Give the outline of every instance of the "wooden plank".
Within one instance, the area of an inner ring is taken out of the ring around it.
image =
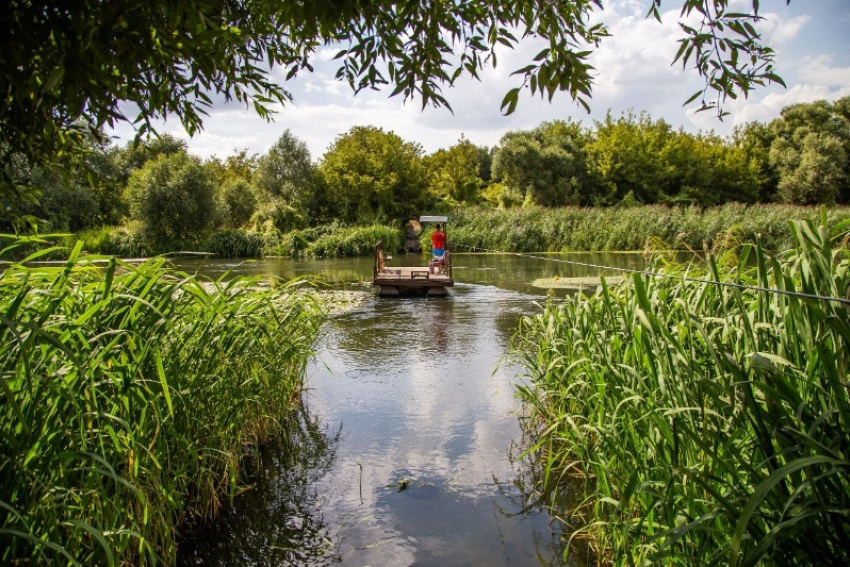
[[[388,267],[374,275],[372,283],[377,286],[381,286],[381,295],[385,295],[384,291],[385,287],[388,295],[392,293],[391,287],[400,288],[424,288],[431,289],[438,288],[453,287],[454,282],[446,273],[431,273],[429,268],[425,266],[399,266],[397,267]]]

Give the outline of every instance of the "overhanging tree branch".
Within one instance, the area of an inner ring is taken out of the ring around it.
[[[497,46],[513,48],[526,37],[542,39],[547,47],[515,73],[519,86],[509,91],[501,104],[505,114],[515,111],[522,88],[550,99],[560,90],[587,109],[593,82],[589,54],[609,34],[603,24],[590,25],[590,16],[603,8],[599,0],[468,0],[462,1],[422,0],[191,0],[76,0],[13,0],[0,14],[0,24],[5,31],[0,40],[0,201],[32,197],[15,177],[11,165],[13,156],[21,156],[29,165],[66,164],[80,158],[87,133],[124,121],[133,122],[140,136],[151,130],[156,120],[174,115],[191,135],[202,128],[203,118],[216,95],[252,106],[259,115],[269,118],[274,105],[290,102],[290,93],[271,77],[271,67],[285,68],[287,81],[312,70],[311,59],[318,47],[341,44],[339,76],[355,91],[389,86],[392,95],[421,99],[422,105],[449,106],[442,93],[464,75],[475,77],[486,65],[496,65]],[[758,18],[758,0],[753,0],[751,14],[727,13],[728,0],[685,0],[682,17],[697,11],[704,18],[699,30],[683,26],[685,37],[675,60],[694,67],[706,80],[705,92],[717,91],[717,101],[703,101],[703,108],[721,108],[724,100],[769,81],[782,82],[773,70],[773,52],[762,44],[752,25]],[[139,109],[136,117],[123,116],[120,105],[128,101]],[[650,15],[660,18],[660,0],[651,0]]]

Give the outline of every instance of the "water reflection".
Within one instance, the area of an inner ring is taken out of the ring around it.
[[[243,493],[213,523],[188,527],[179,548],[178,565],[242,564],[249,565],[287,564],[292,565],[317,565],[338,562],[339,557],[330,539],[331,529],[316,504],[318,497],[318,482],[334,465],[341,431],[330,432],[304,405],[287,417],[287,436],[260,450],[246,468],[250,476],[247,480],[253,488]]]
[[[526,294],[544,296],[547,290],[533,287],[531,283],[540,278],[578,278],[603,275],[621,275],[618,271],[600,269],[566,262],[575,262],[632,269],[644,269],[647,260],[639,253],[586,252],[588,253],[573,253],[524,255],[506,254],[473,254],[457,253],[453,255],[454,269],[453,276],[458,285],[470,284],[493,286],[494,291],[510,290]],[[181,269],[215,278],[230,273],[286,280],[302,277],[309,277],[337,287],[371,290],[373,259],[369,258],[268,258],[263,260],[175,259],[172,263]],[[407,253],[398,255],[387,265],[427,265],[427,256]],[[565,291],[556,289],[556,294],[563,296]]]
[[[515,394],[518,369],[502,363],[521,317],[538,312],[547,292],[529,284],[540,277],[578,277],[597,274],[536,259],[509,256],[455,255],[457,284],[448,298],[371,298],[328,322],[309,373],[306,400],[309,407],[291,459],[285,446],[263,457],[256,489],[243,494],[219,523],[181,547],[182,564],[276,564],[323,565],[331,562],[354,565],[551,565],[562,564],[563,528],[546,513],[546,499],[537,492],[541,477],[540,463],[516,457],[524,442]],[[360,286],[371,277],[371,259],[313,260],[271,260],[239,266],[239,271],[285,279],[317,273],[340,287]],[[215,276],[231,268],[223,261],[181,266]],[[627,262],[643,262],[638,255]]]

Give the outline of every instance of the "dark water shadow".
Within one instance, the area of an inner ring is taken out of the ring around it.
[[[521,434],[518,439],[512,441],[509,453],[509,459],[516,474],[507,480],[494,479],[502,496],[512,504],[502,511],[506,517],[523,516],[536,513],[549,515],[548,538],[543,537],[544,531],[534,532],[536,549],[558,550],[564,565],[579,567],[595,567],[606,562],[600,562],[591,540],[584,533],[587,523],[588,515],[584,507],[586,491],[584,478],[579,471],[568,472],[556,481],[546,477],[550,474],[544,461],[547,447],[534,448],[541,435],[539,420],[521,414],[518,418]]]
[[[264,447],[246,461],[246,481],[252,487],[237,496],[231,505],[225,508],[214,521],[187,524],[182,531],[177,560],[177,565],[327,565],[339,562],[340,558],[330,536],[330,529],[315,502],[318,498],[317,483],[334,465],[341,432],[327,430],[316,416],[312,415],[304,404],[287,416],[287,435]]]

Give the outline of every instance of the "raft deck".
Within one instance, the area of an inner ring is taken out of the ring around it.
[[[379,296],[398,296],[401,292],[411,290],[424,289],[428,295],[447,295],[446,288],[454,286],[451,271],[451,258],[450,253],[446,251],[446,262],[442,270],[432,273],[428,266],[386,266],[382,248],[380,244],[376,250],[372,284],[380,287]]]

